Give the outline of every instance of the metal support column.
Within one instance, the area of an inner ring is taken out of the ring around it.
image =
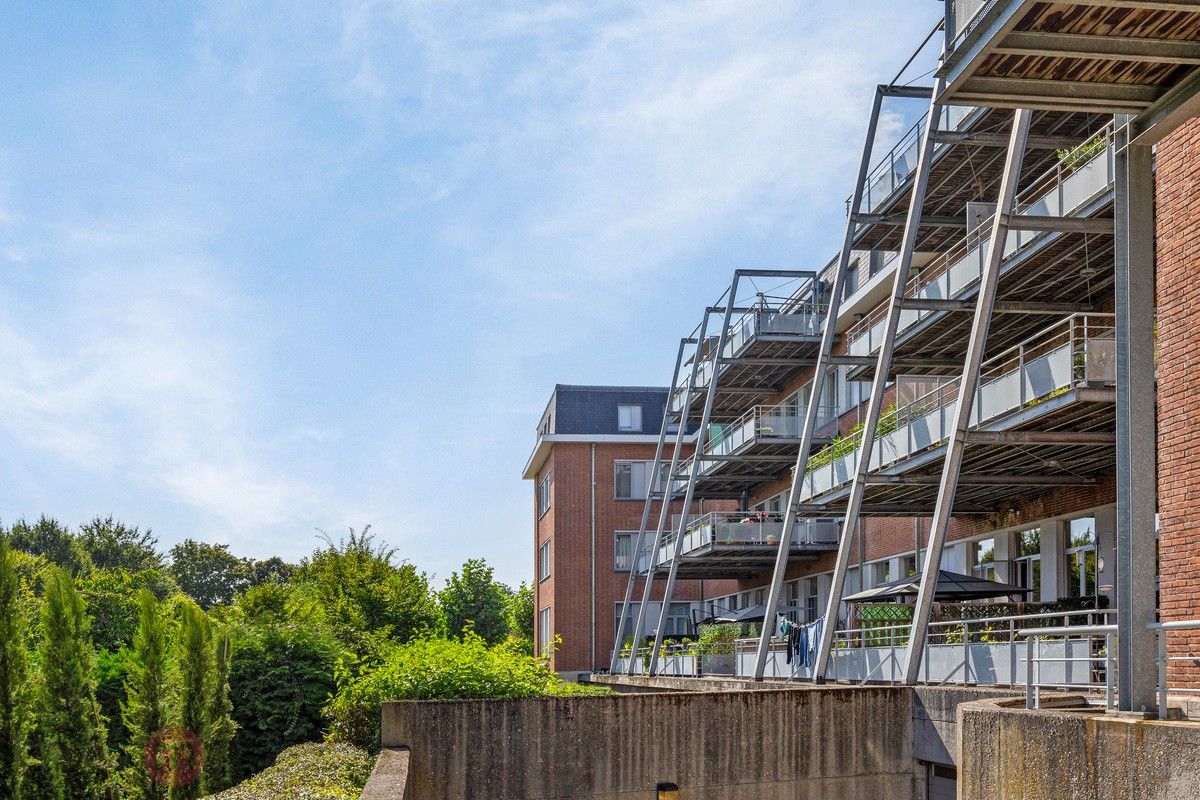
[[[648,672],[652,675],[656,673],[659,652],[665,633],[665,627],[676,582],[684,535],[694,494],[695,484],[700,472],[700,458],[706,442],[707,432],[719,378],[719,362],[724,350],[732,320],[732,314],[737,301],[737,292],[742,274],[740,270],[735,272],[726,300],[721,327],[711,361],[712,369],[699,425],[695,438],[692,459],[692,466],[682,506],[680,518],[675,534],[673,553],[669,567],[654,645],[651,652]],[[706,311],[705,322],[709,316]]]
[[[678,469],[687,428],[692,397],[695,387],[707,330],[708,313],[706,313],[699,328],[693,355],[693,361],[680,412],[677,431],[666,482],[663,488],[659,517],[652,547],[650,551],[647,572],[644,582],[642,600],[639,606],[634,628],[627,674],[633,675],[637,659],[638,647],[643,634],[647,607],[650,599],[656,566],[655,561],[662,539],[671,503],[675,475]],[[650,476],[647,492],[647,506],[650,502],[657,474]],[[636,571],[638,554],[635,553],[634,568]]]
[[[926,117],[925,131],[919,149],[912,193],[907,211],[903,240],[894,278],[886,326],[881,342],[872,388],[858,452],[858,463],[842,525],[842,531],[852,531],[857,528],[884,394],[892,364],[894,342],[915,249],[928,182],[941,108],[932,98]],[[849,564],[852,542],[850,536],[843,536],[839,543],[816,661],[813,670],[814,681],[824,681],[837,624],[837,613],[844,594],[845,577]],[[936,98],[942,87],[942,80],[937,80],[932,97]]]
[[[628,614],[638,573],[638,564],[643,546],[654,497],[654,491],[648,490],[633,551],[630,572],[618,620],[609,669],[610,673],[615,673],[625,631],[625,621]],[[678,380],[683,360],[685,349],[692,340],[682,339],[679,346],[673,372],[653,462],[652,476],[657,476],[660,470],[669,424],[672,417],[671,406],[674,394],[678,389]],[[667,494],[669,486],[663,488],[663,503],[669,505]]]
[[[1154,265],[1155,226],[1153,212],[1154,196],[1151,147],[1129,144],[1129,117],[1117,117],[1115,160],[1116,459],[1116,570],[1118,623],[1118,700],[1121,711],[1153,710],[1156,702],[1156,636],[1146,626],[1155,622],[1155,531],[1157,456],[1156,405],[1153,328],[1155,314]]]
[[[1008,150],[1000,185],[996,211],[993,217],[987,257],[980,279],[974,319],[955,405],[954,424],[949,437],[938,495],[926,549],[926,553],[906,655],[905,684],[915,684],[918,680],[937,583],[943,546],[953,510],[956,490],[967,439],[967,432],[976,398],[980,372],[985,350],[1010,221],[1013,214],[1032,113],[1027,108],[1015,111]]]
[[[776,612],[783,586],[790,548],[791,533],[796,521],[800,492],[811,451],[824,383],[836,334],[837,312],[841,300],[857,225],[856,215],[860,213],[865,184],[870,165],[885,88],[877,86],[857,178],[846,223],[843,243],[828,300],[828,305],[807,408],[784,517],[784,525],[778,546],[755,662],[754,679],[759,682],[763,679]]]

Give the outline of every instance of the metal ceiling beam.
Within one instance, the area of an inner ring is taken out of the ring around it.
[[[940,131],[934,134],[934,141],[940,144],[960,144],[990,147],[1007,147],[1008,137],[1002,134],[964,131]],[[1060,136],[1033,136],[1027,144],[1027,149],[1068,149],[1080,145],[1078,137]]]
[[[961,474],[958,480],[959,485],[989,486],[993,485],[1032,486],[1074,486],[1095,485],[1095,479],[1086,477],[1055,475]],[[940,475],[872,475],[865,478],[868,486],[907,485],[924,486],[929,485],[938,485],[941,479]]]
[[[1111,59],[1155,63],[1200,64],[1200,43],[1176,40],[1108,35],[1073,34],[1038,31],[1012,31],[993,49],[997,54],[1095,59]]]
[[[745,366],[773,366],[804,367],[813,366],[817,363],[815,358],[773,358],[735,357],[724,357],[720,359],[720,363],[725,365],[734,364]]]
[[[1141,10],[1192,12],[1200,12],[1200,0],[1068,0],[1073,5],[1122,8]]]
[[[1032,431],[970,431],[966,438],[969,445],[996,445],[1001,446],[1014,445],[1115,445],[1116,441],[1115,433],[1111,432]]]
[[[1129,125],[1129,137],[1130,145],[1147,146],[1155,144],[1183,123],[1200,114],[1200,70],[1196,70],[1152,105],[1132,120]]]
[[[897,85],[881,84],[878,88],[881,95],[885,97],[890,97],[914,99],[930,99],[933,91],[933,87],[919,86]]]
[[[1097,218],[1062,217],[1039,215],[1011,215],[1007,226],[1012,230],[1043,231],[1113,235],[1114,231],[1114,223],[1113,219]]]
[[[1094,310],[1094,306],[1087,304],[1042,302],[998,301],[994,310],[998,313],[1021,314],[1062,314],[1085,313]],[[974,301],[963,299],[919,298],[905,298],[901,303],[901,307],[906,310],[920,310],[954,312],[974,312]]]
[[[865,225],[893,225],[901,228],[905,223],[905,212],[898,213],[860,213],[853,215],[854,222]],[[921,225],[932,227],[946,227],[965,228],[967,224],[965,216],[937,215],[922,215]]]
[[[985,98],[992,100],[1006,100],[1017,103],[1046,102],[1057,104],[1081,103],[1093,107],[1103,107],[1109,109],[1141,109],[1151,104],[1165,93],[1165,89],[1153,86],[1023,78],[971,76],[965,80],[958,94],[962,96]]]

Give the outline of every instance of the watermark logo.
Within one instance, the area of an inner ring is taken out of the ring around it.
[[[143,766],[155,784],[173,789],[191,784],[199,777],[203,767],[203,747],[199,737],[192,731],[177,726],[162,729],[153,734],[147,742],[143,754]]]

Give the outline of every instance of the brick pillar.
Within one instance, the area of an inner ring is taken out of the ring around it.
[[[1200,303],[1200,120],[1193,120],[1168,136],[1158,146],[1156,156],[1156,260],[1159,478],[1158,499],[1160,518],[1160,608],[1162,620],[1200,618],[1200,447]],[[1200,667],[1188,662],[1173,662],[1170,672],[1171,685],[1200,687]],[[1200,655],[1200,635],[1172,634],[1172,655]]]

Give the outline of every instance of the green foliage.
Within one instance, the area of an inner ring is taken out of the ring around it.
[[[46,560],[74,575],[80,575],[91,567],[90,559],[78,540],[69,529],[55,520],[42,515],[35,524],[30,524],[23,520],[18,520],[12,527],[10,532],[12,548],[34,555],[44,556]]]
[[[1104,134],[1100,133],[1088,141],[1073,148],[1056,150],[1056,154],[1061,165],[1069,171],[1085,164],[1098,154],[1107,148],[1107,140]]]
[[[335,631],[346,645],[361,652],[364,645],[369,645],[371,637],[363,637],[363,632],[403,642],[417,635],[440,631],[443,625],[441,610],[424,574],[410,564],[393,565],[394,551],[376,543],[367,526],[360,534],[350,529],[349,538],[336,541],[325,535],[325,547],[317,550],[310,559],[303,561],[294,574],[292,581],[308,588],[314,597],[324,608]]]
[[[47,762],[53,783],[61,783],[65,800],[93,800],[104,795],[109,775],[109,764],[104,724],[97,701],[92,649],[84,601],[76,590],[69,575],[59,569],[52,569],[48,580],[42,614],[43,634],[39,650],[41,677],[41,713]]]
[[[0,532],[0,797],[22,800],[26,770],[28,766],[28,740],[32,719],[29,694],[29,674],[26,649],[25,618],[21,600],[19,580],[6,535]]]
[[[199,542],[189,538],[171,548],[169,573],[181,589],[202,607],[206,609],[218,604],[230,603],[236,593],[245,589],[249,584],[250,567],[247,561],[230,554],[228,545]]]
[[[130,574],[123,569],[97,569],[78,579],[78,587],[87,604],[92,638],[97,647],[114,652],[131,644],[137,626],[138,612],[134,582]]]
[[[237,629],[230,666],[230,683],[234,718],[238,727],[233,744],[233,775],[238,780],[267,767],[280,752],[290,745],[322,739],[322,707],[334,690],[334,670],[339,652],[335,640],[318,626],[299,624],[269,624]]]
[[[231,782],[230,748],[237,727],[232,718],[232,706],[229,679],[231,651],[231,641],[228,631],[221,631],[215,638],[215,656],[212,685],[210,693],[206,736],[204,742],[205,760],[203,772],[203,787],[206,793],[214,793],[229,787]]]
[[[143,589],[137,595],[139,615],[132,651],[128,653],[125,680],[125,697],[121,707],[121,716],[128,739],[126,749],[127,763],[124,784],[131,800],[163,800],[166,796],[166,790],[155,781],[143,762],[146,745],[154,733],[167,726],[167,625],[156,599],[149,590]]]
[[[293,798],[307,800],[358,800],[373,766],[374,759],[365,751],[346,744],[310,743],[290,747],[279,755],[273,766],[241,784],[214,796],[207,800],[283,800]]]
[[[481,637],[467,631],[461,640],[419,639],[392,649],[380,665],[357,676],[344,669],[339,670],[337,694],[326,707],[331,720],[330,738],[373,749],[378,743],[381,703],[386,700],[464,699],[485,698],[518,698],[570,692],[542,660],[521,654],[504,645],[489,649]]]
[[[504,586],[494,580],[494,570],[482,559],[471,559],[464,563],[461,573],[453,572],[439,596],[448,633],[453,636],[461,636],[463,632],[472,630],[491,646],[504,640],[509,633],[506,612],[510,593]]]
[[[78,542],[95,566],[101,569],[122,569],[132,573],[152,569],[161,569],[163,565],[162,555],[156,550],[157,540],[149,530],[141,531],[136,527],[128,527],[111,516],[104,518],[97,517],[80,527]]]
[[[512,647],[525,655],[535,656],[534,624],[535,618],[535,600],[533,588],[523,581],[509,598],[506,610],[506,616]]]
[[[198,605],[189,601],[181,605],[177,673],[178,677],[177,724],[186,731],[195,734],[203,743],[208,735],[210,678],[214,669],[211,623]],[[171,800],[189,800],[200,796],[200,781],[191,781],[172,787]]]
[[[127,676],[129,652],[126,647],[114,652],[97,647],[94,653],[96,688],[96,697],[102,717],[106,720],[113,721],[119,720],[121,707],[125,700],[125,684]],[[125,745],[127,740],[124,726],[116,722],[106,725],[106,745],[109,751],[115,753],[120,751]]]

